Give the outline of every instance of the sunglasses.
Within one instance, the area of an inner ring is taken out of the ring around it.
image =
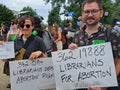
[[[30,28],[31,25],[29,24],[23,25],[25,24],[21,24],[20,27],[20,28],[24,28],[25,25],[27,27],[25,28]]]

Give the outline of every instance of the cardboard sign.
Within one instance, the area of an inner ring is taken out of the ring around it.
[[[14,58],[15,57],[14,48],[14,42],[12,41],[10,42],[6,42],[2,45],[0,45],[0,59],[7,59]]]
[[[31,61],[29,60],[13,61],[10,62],[10,74],[11,86],[11,90],[35,90],[46,89],[53,88],[55,87],[55,83],[53,69],[52,59],[50,58],[42,58],[35,60]]]
[[[55,52],[52,53],[52,57],[54,69],[56,85],[56,88],[60,90],[73,89],[87,88],[91,86],[94,87],[106,87],[117,86],[117,82],[115,69],[113,57],[111,46],[111,43],[109,42],[107,43],[100,44],[94,45],[92,45],[80,47],[76,49],[72,50],[69,49]]]

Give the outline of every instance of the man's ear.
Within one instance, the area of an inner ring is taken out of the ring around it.
[[[103,10],[99,11],[101,12],[100,17],[102,18],[104,14],[104,11]]]

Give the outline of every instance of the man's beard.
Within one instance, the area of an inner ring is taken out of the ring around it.
[[[97,19],[95,20],[95,19],[91,17],[86,19],[86,23],[88,26],[94,26],[98,24],[99,23],[99,19]],[[89,24],[88,22],[87,24],[87,20],[93,20],[96,22]]]

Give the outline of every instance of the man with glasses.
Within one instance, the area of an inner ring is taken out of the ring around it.
[[[110,41],[112,46],[112,50],[113,52],[115,65],[116,71],[116,73],[118,77],[117,80],[118,78],[118,85],[119,83],[118,87],[104,88],[89,88],[88,90],[120,90],[120,33],[115,30],[111,30],[109,36],[110,36],[108,39],[108,35],[107,37],[106,32],[109,32],[106,29],[99,21],[102,17],[103,15],[103,10],[102,5],[100,1],[101,0],[84,0],[83,4],[82,5],[82,15],[83,19],[86,24],[86,28],[78,31],[78,33],[77,31],[74,37],[73,43],[70,44],[68,48],[70,49],[74,49],[81,46],[84,46],[93,44],[93,41],[97,40],[101,40],[105,42]],[[87,89],[78,89],[81,90],[85,90]]]

